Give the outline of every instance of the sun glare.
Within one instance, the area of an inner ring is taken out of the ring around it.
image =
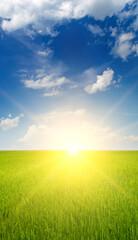
[[[74,147],[71,147],[69,150],[69,152],[73,155],[77,154],[78,150],[79,152],[78,148]]]

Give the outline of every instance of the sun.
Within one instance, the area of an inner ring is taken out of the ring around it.
[[[69,152],[73,155],[77,154],[79,150],[77,147],[71,147],[69,150]]]

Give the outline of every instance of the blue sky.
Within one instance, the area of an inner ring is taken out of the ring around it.
[[[67,149],[72,147],[76,147],[82,149],[134,149],[138,150],[138,35],[138,5],[136,0],[122,0],[118,1],[112,0],[76,0],[72,1],[56,0],[52,2],[48,0],[33,1],[1,0],[0,5],[0,117],[0,150],[13,149]]]

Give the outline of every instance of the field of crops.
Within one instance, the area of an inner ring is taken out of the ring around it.
[[[137,221],[136,217],[137,211],[137,186],[138,152],[123,152],[115,151],[103,152],[81,151],[73,155],[69,152],[65,151],[36,151],[16,152],[0,152],[0,240],[7,240],[73,240],[126,240],[137,239],[136,231],[137,225]]]

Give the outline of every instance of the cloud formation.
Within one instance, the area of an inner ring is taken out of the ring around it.
[[[138,32],[138,15],[137,17],[133,23],[132,26],[136,32],[137,30]],[[137,12],[137,14],[138,14],[138,13]]]
[[[8,118],[1,118],[0,121],[0,126],[4,132],[5,131],[6,131],[16,127],[18,127],[19,123],[21,118],[25,116],[23,114],[19,114],[21,115],[14,117],[16,118],[12,118],[11,113],[10,115],[9,113]]]
[[[89,30],[95,35],[104,36],[104,33],[102,29],[97,25],[93,25],[89,24],[88,27]]]
[[[128,32],[130,33],[123,33],[118,36],[116,40],[115,45],[112,50],[111,53],[113,55],[117,57],[121,57],[122,59],[126,61],[128,56],[132,54],[132,53],[136,53],[137,55],[137,44],[133,44],[132,41],[135,37],[134,33],[132,32]]]
[[[48,48],[49,49],[46,49],[42,51],[38,51],[37,54],[44,57],[48,57],[52,55],[53,53],[53,51],[52,50]]]
[[[76,19],[81,18],[87,15],[92,16],[96,19],[103,20],[107,16],[111,16],[119,11],[125,7],[126,3],[130,3],[135,0],[121,0],[117,1],[113,0],[71,0],[65,1],[67,0],[56,0],[52,1],[48,0],[22,0],[0,0],[0,16],[2,19],[2,26],[3,30],[9,31],[14,31],[20,29],[29,25],[30,24],[34,26],[32,27],[42,32],[43,24],[46,32],[51,31],[49,27],[53,25],[58,22],[60,22],[64,19]]]
[[[108,126],[102,126],[95,122],[94,117],[90,117],[85,109],[77,109],[70,111],[65,111],[57,112],[59,111],[50,112],[39,117],[39,124],[34,124],[30,126],[23,137],[19,139],[17,145],[19,149],[63,149],[69,149],[73,147],[80,149],[92,150],[92,149],[96,150],[101,149],[127,149],[128,145],[126,143],[134,142],[137,144],[138,140],[138,136],[121,136],[117,131],[113,130]]]
[[[88,93],[91,94],[93,94],[99,91],[103,91],[107,90],[107,89],[113,82],[114,71],[113,70],[108,68],[108,69],[104,71],[102,75],[98,75],[97,77],[97,81],[94,83],[90,85],[86,86],[84,90]]]
[[[41,78],[34,80],[35,79],[23,80],[22,81],[24,84],[26,88],[35,89],[33,90],[40,89],[44,89],[47,91],[42,95],[45,96],[52,96],[59,95],[60,93],[59,88],[64,84],[69,82],[69,81],[66,77],[62,76],[64,77],[59,77],[55,74],[48,74],[50,75],[46,75],[38,76]]]
[[[85,131],[87,127],[85,124],[86,115],[85,117],[86,110],[84,109],[76,109],[78,110],[70,111],[56,111],[50,112],[41,116],[39,116],[39,124],[34,124],[29,127],[26,133],[18,142],[20,146],[24,146],[25,148],[36,149],[66,149],[72,146],[73,145],[79,144],[79,145],[86,141],[85,136],[87,135]],[[82,135],[84,135],[83,137],[82,139]]]
[[[54,89],[51,91],[47,92],[43,94],[43,96],[48,97],[57,96],[61,94],[62,93],[58,90],[54,90]]]

